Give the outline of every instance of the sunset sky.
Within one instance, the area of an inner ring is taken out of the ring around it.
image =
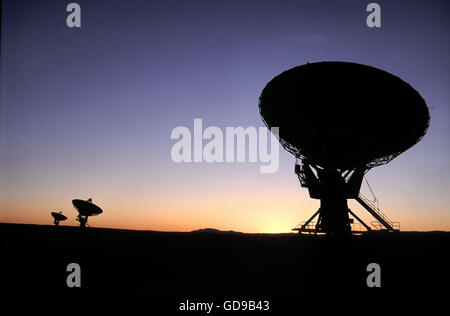
[[[185,126],[192,130],[194,118],[202,118],[204,126],[233,127],[264,126],[258,111],[258,98],[266,83],[283,71],[304,63],[328,60],[350,61],[369,65],[388,71],[409,83],[422,95],[430,109],[431,120],[428,132],[419,143],[386,165],[369,170],[367,177],[379,200],[381,209],[391,220],[401,222],[401,230],[450,230],[450,1],[377,1],[381,6],[382,28],[366,27],[366,5],[371,1],[173,1],[101,0],[81,1],[82,28],[66,27],[66,5],[72,1],[51,0],[43,1],[3,0],[1,21],[0,222],[52,224],[51,211],[63,211],[69,219],[63,225],[78,225],[71,199],[91,199],[105,211],[102,215],[88,219],[91,226],[172,231],[187,231],[206,227],[247,232],[288,232],[300,222],[308,219],[318,209],[319,201],[310,199],[307,190],[300,187],[294,171],[294,158],[280,147],[280,169],[274,174],[260,174],[260,163],[174,163],[171,158],[171,148],[176,141],[169,137],[176,126]],[[351,201],[350,208],[364,219],[371,220],[362,207]],[[364,184],[362,192],[369,192]]]

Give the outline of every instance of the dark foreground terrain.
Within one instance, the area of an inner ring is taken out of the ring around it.
[[[449,233],[442,232],[386,234],[382,235],[360,236],[338,240],[320,237],[299,236],[294,234],[275,235],[205,232],[175,233],[88,228],[83,231],[77,227],[0,224],[1,244],[1,282],[2,292],[11,294],[48,295],[134,295],[169,295],[181,298],[200,297],[238,297],[250,299],[258,297],[335,294],[368,295],[449,295],[450,278]],[[69,263],[78,263],[81,268],[81,288],[68,288],[66,284],[66,268]],[[368,288],[365,281],[369,273],[366,269],[369,263],[378,263],[381,268],[381,288]]]

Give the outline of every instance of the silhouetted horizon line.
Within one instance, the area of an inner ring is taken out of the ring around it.
[[[93,227],[91,226],[86,229],[93,230],[106,230],[129,231],[144,232],[167,233],[194,233],[231,234],[262,235],[260,234],[269,235],[300,235],[296,232],[280,232],[276,233],[272,232],[245,232],[230,230],[222,230],[214,228],[208,227],[197,229],[184,231],[164,230],[143,229],[131,228],[123,228],[113,227],[97,226]],[[55,226],[50,224],[21,223],[21,222],[0,222],[0,225],[12,225],[33,226],[46,227],[51,228],[55,228]],[[413,233],[450,233],[450,230],[403,230],[396,234]],[[56,229],[70,228],[79,229],[81,228],[77,225],[61,225],[56,227]]]

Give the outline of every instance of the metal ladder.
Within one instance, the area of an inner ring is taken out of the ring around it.
[[[359,202],[376,220],[384,226],[386,230],[391,231],[395,231],[399,230],[396,227],[396,223],[392,222],[389,218],[380,211],[379,207],[370,201],[365,197],[361,194],[359,194],[359,195],[355,200]]]

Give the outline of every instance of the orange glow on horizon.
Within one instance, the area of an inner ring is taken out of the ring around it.
[[[173,231],[185,232],[205,228],[213,228],[226,231],[231,230],[248,233],[289,233],[300,222],[307,220],[318,208],[319,202],[303,196],[296,196],[289,198],[289,193],[281,194],[262,195],[258,200],[246,198],[245,194],[231,198],[223,196],[210,196],[199,199],[192,197],[182,198],[168,202],[162,200],[150,202],[146,201],[118,201],[114,203],[98,202],[104,211],[100,216],[90,217],[89,224],[94,227],[140,230]],[[10,223],[24,223],[46,225],[52,225],[50,212],[62,210],[69,219],[60,225],[79,226],[75,219],[77,214],[70,201],[64,200],[59,203],[40,201],[17,200],[2,206],[0,221]],[[450,230],[450,221],[440,221],[441,225],[436,225],[436,219],[430,214],[423,214],[420,209],[392,207],[384,211],[392,220],[401,222],[401,231],[411,231]],[[368,224],[372,220],[361,207],[354,202],[350,202],[349,207]],[[45,208],[41,206],[37,210],[37,205],[52,205],[57,206],[53,208]]]

